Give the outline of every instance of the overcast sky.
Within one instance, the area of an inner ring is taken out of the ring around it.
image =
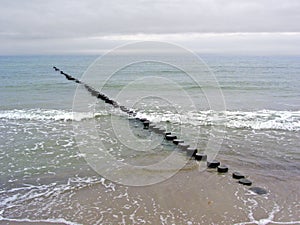
[[[199,53],[236,54],[300,54],[300,0],[294,0],[105,0],[0,0],[0,54],[57,54],[100,53],[122,44],[139,40],[151,40],[168,41],[179,44]]]

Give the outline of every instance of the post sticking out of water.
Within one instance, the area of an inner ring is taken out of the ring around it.
[[[207,155],[200,153],[196,148],[192,148],[182,140],[178,139],[176,135],[172,135],[171,132],[167,132],[164,128],[156,126],[150,123],[150,121],[145,118],[141,118],[135,117],[143,123],[145,129],[149,129],[159,134],[163,134],[167,141],[172,141],[176,145],[187,153],[187,156],[192,157],[198,161],[207,161]],[[114,100],[111,99],[103,93],[97,91],[92,87],[64,72],[55,66],[53,66],[53,69],[63,75],[68,80],[74,81],[75,83],[82,84],[89,93],[93,96],[116,108],[118,108],[122,111],[132,116],[136,116],[136,112],[133,111],[120,104]],[[228,172],[228,167],[224,165],[220,165],[220,161],[213,160],[207,162],[207,168],[217,168],[218,173],[224,173]],[[245,178],[245,176],[237,172],[232,174],[234,179],[238,179],[240,184],[251,186],[253,182]],[[266,190],[262,189],[263,191],[257,187],[252,190],[256,191],[259,190],[262,194],[266,193]]]
[[[102,100],[106,103],[114,106],[115,107],[119,107],[119,104],[115,101],[111,99],[104,94],[97,91],[95,89],[81,81],[77,79],[66,73],[58,68],[54,66],[53,65],[53,69],[56,71],[60,72],[60,74],[64,75],[67,80],[70,80],[76,82],[74,83],[82,84],[91,95],[98,98]]]

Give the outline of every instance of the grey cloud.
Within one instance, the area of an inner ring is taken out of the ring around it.
[[[174,0],[99,0],[54,0],[50,1],[34,0],[2,0],[0,10],[0,53],[22,52],[29,48],[33,51],[51,51],[58,48],[62,51],[73,49],[93,49],[91,42],[102,48],[124,42],[116,40],[114,42],[105,40],[90,40],[91,37],[101,37],[113,35],[133,35],[138,33],[147,34],[172,34],[204,33],[211,32],[216,33],[253,32],[257,33],[262,32],[300,32],[300,0],[290,0],[286,1],[278,0]],[[193,39],[193,43],[198,42]]]
[[[139,1],[127,0],[101,1],[91,0],[85,1],[55,0],[49,1],[29,0],[25,1],[17,0],[11,1],[5,0],[1,2],[0,15],[0,33],[14,33],[16,37],[20,36],[32,38],[33,37],[41,38],[52,37],[75,37],[110,34],[139,33],[169,33],[192,32],[295,32],[300,31],[300,24],[296,21],[300,21],[300,2],[296,0],[283,1],[281,0],[254,0],[250,1],[240,0],[203,0],[199,1],[195,0],[173,1]]]

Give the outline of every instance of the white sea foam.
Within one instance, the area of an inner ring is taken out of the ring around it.
[[[145,117],[151,121],[155,122],[168,121],[172,123],[186,124],[190,124],[196,126],[223,126],[229,128],[245,128],[257,130],[272,129],[277,130],[300,131],[300,111],[281,111],[265,110],[249,112],[239,111],[226,111],[220,112],[209,110],[207,111],[189,112],[182,114],[175,114],[170,112],[164,113],[150,112],[152,113],[140,113],[136,116]]]
[[[33,205],[37,202],[49,200],[49,205],[53,201],[58,201],[59,196],[63,196],[64,193],[70,193],[75,190],[82,189],[91,185],[100,184],[104,187],[107,192],[115,191],[115,185],[109,181],[97,176],[89,177],[83,177],[75,176],[68,179],[66,183],[53,183],[42,185],[37,185],[25,184],[21,187],[15,188],[8,190],[0,190],[0,208],[4,209],[8,209],[17,206],[25,207],[30,201]],[[46,223],[60,223],[73,225],[78,223],[71,221],[66,220],[63,218],[56,218],[44,220],[33,220],[26,218],[19,219],[7,218],[3,216],[3,209],[0,213],[0,221],[25,222],[33,222],[37,223],[41,222]]]
[[[39,109],[30,109],[28,110],[8,110],[0,111],[0,119],[21,120],[36,120],[40,121],[44,120],[65,121],[79,121],[85,119],[94,118],[94,117],[102,115],[101,113],[92,113],[80,112],[76,112],[61,110],[57,110],[51,109],[53,110]]]
[[[45,185],[38,185],[24,184],[24,186],[16,188],[13,188],[9,190],[0,190],[0,206],[2,207],[9,204],[14,203],[12,204],[18,203],[43,196],[44,197],[50,196],[55,193],[61,193],[66,191],[85,187],[94,184],[100,184],[105,187],[108,191],[115,191],[115,184],[112,183],[103,178],[94,176],[92,177],[83,177],[75,176],[68,179],[66,183],[62,184],[57,184],[56,182]]]
[[[168,121],[172,123],[187,124],[198,126],[223,126],[229,128],[244,128],[257,130],[272,129],[277,130],[300,131],[300,111],[279,111],[271,110],[249,111],[216,111],[208,110],[204,111],[179,113],[168,112],[140,112],[136,115],[139,117],[145,117],[153,122],[164,122]],[[41,121],[45,120],[64,121],[80,121],[85,119],[89,119],[115,112],[100,111],[96,113],[90,112],[76,112],[61,110],[29,109],[31,110],[8,110],[0,111],[0,119],[19,120],[36,120]]]

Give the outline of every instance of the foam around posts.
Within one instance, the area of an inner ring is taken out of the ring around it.
[[[251,186],[252,185],[252,181],[248,180],[250,179],[243,178],[241,179],[239,179],[238,183],[239,181],[239,183],[247,186]]]
[[[216,160],[211,160],[213,161],[208,161],[207,163],[207,167],[210,168],[217,168],[220,164],[220,162]]]
[[[224,173],[228,172],[228,167],[225,165],[220,165],[217,167],[217,171],[220,173]]]
[[[207,160],[207,155],[202,153],[196,153],[195,155],[195,159],[198,161],[203,161]]]
[[[171,132],[164,132],[164,134],[165,136],[170,135],[171,135]]]
[[[241,179],[246,177],[242,174],[238,172],[233,172],[232,177],[235,179]]]
[[[184,143],[184,141],[179,139],[175,139],[174,138],[173,143],[177,145],[180,143]]]
[[[177,138],[177,137],[178,136],[169,134],[165,136],[166,138],[166,140],[172,141],[173,140]]]

